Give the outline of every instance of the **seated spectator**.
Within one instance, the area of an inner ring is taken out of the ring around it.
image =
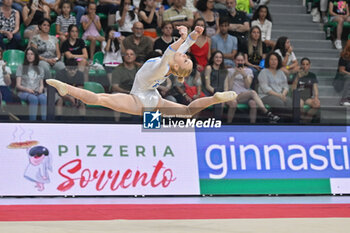
[[[237,0],[236,10],[244,12],[250,19],[252,15],[251,13],[251,9],[253,9],[255,5],[253,1],[254,0]]]
[[[194,100],[205,96],[203,92],[202,91],[202,86],[201,77],[200,73],[197,68],[196,69],[197,64],[196,60],[193,54],[189,53],[188,55],[191,59],[193,64],[193,66],[191,74],[187,77],[183,83],[179,82],[175,78],[175,82],[174,89],[176,90],[176,94],[173,95],[176,99],[178,103],[184,104],[188,104]]]
[[[338,64],[338,68],[336,76],[333,84],[336,91],[338,92],[343,91],[342,97],[340,103],[340,105],[346,106],[350,106],[350,40],[348,40],[345,47],[340,55],[339,61]]]
[[[108,15],[112,15],[115,19],[115,15],[118,9],[121,2],[120,0],[99,0],[97,8],[97,13],[102,13]]]
[[[44,75],[44,71],[39,65],[39,56],[36,49],[32,47],[28,47],[25,52],[25,56],[23,64],[18,67],[16,74],[16,87],[18,91],[18,95],[21,100],[28,102],[29,106],[29,120],[33,121],[37,119],[38,104],[40,104],[41,116],[41,120],[46,120],[46,112],[47,98],[44,92],[44,81],[43,83]]]
[[[272,23],[272,19],[269,11],[267,6],[263,5],[261,5],[255,12],[252,18],[251,26],[259,26],[261,33],[262,40],[267,46],[272,48],[275,46],[275,42],[271,40]]]
[[[299,67],[297,59],[293,51],[293,47],[291,45],[290,40],[286,37],[279,37],[276,43],[275,49],[274,47],[276,53],[279,54],[282,60],[282,66],[281,70],[288,76],[291,74],[294,74],[298,72],[300,67]]]
[[[214,52],[213,52],[209,60],[208,64],[205,68],[204,73],[204,86],[203,91],[207,96],[211,96],[215,94],[216,92],[220,92],[224,91],[224,83],[228,72],[224,64],[224,54],[220,51],[216,51]],[[214,117],[218,119],[220,119],[222,115],[223,108],[223,104],[218,104],[214,105]]]
[[[166,22],[163,22],[161,28],[162,32],[162,36],[157,39],[154,43],[154,50],[157,51],[161,52],[161,54],[164,54],[165,51],[168,47],[170,45],[174,42],[175,42],[177,38],[172,36],[173,32],[173,28],[172,24],[168,21],[164,21]]]
[[[193,14],[197,11],[197,7],[196,9],[195,4],[197,1],[197,0],[186,0],[186,4],[185,7],[190,10]]]
[[[84,33],[82,37],[83,40],[87,40],[90,41],[90,59],[92,59],[94,55],[96,46],[96,41],[97,41],[101,42],[105,40],[103,36],[101,36],[99,32],[102,28],[100,20],[98,15],[96,15],[96,3],[94,2],[89,2],[88,9],[88,14],[81,17],[81,23],[85,32]]]
[[[153,43],[151,39],[150,38],[143,35],[143,26],[141,22],[135,22],[133,26],[133,30],[134,34],[129,36],[124,39],[123,44],[123,45],[125,49],[132,49],[136,54],[136,61],[140,63],[146,62],[145,61],[145,59],[148,54],[152,51],[153,51]]]
[[[84,74],[80,71],[78,71],[78,64],[76,60],[77,59],[66,59],[65,62],[65,69],[62,70],[57,73],[57,79],[70,85],[80,88],[84,88]],[[64,95],[66,96],[59,96],[59,97],[56,103],[56,114],[58,115],[62,115],[62,107],[68,103],[71,106],[79,109],[80,116],[84,116],[86,111],[85,106],[86,105],[79,100],[69,95]]]
[[[260,64],[261,61],[265,59],[267,51],[266,45],[262,41],[260,28],[257,26],[253,26],[250,31],[250,32],[247,45],[247,49],[244,54],[245,59],[245,63],[253,72],[255,80],[256,79],[261,69]]]
[[[112,73],[113,69],[123,62],[122,59],[122,51],[124,51],[122,42],[124,38],[120,33],[115,31],[113,27],[109,27],[106,32],[105,37],[105,41],[102,42],[102,47],[101,49],[104,54],[103,64],[107,74],[107,77],[111,86],[112,83]]]
[[[230,69],[225,81],[224,91],[235,91],[238,96],[235,101],[226,102],[229,107],[227,115],[227,122],[231,124],[238,103],[248,104],[250,111],[249,110],[250,123],[255,123],[257,115],[257,109],[259,109],[269,118],[270,122],[275,122],[279,120],[278,116],[274,115],[266,109],[262,101],[255,91],[250,89],[251,83],[252,85],[253,75],[252,70],[244,66],[244,56],[242,53],[238,53],[235,58],[236,68]]]
[[[292,102],[291,98],[287,96],[289,89],[287,79],[283,71],[281,70],[282,66],[282,61],[280,56],[275,52],[271,52],[273,53],[268,54],[265,61],[265,68],[260,72],[258,77],[259,83],[258,93],[263,102],[271,107],[273,111],[282,110],[286,110],[290,112],[292,107]]]
[[[88,81],[88,71],[89,70],[85,69],[88,64],[87,60],[88,58],[88,54],[87,49],[86,49],[84,40],[78,38],[78,29],[77,25],[70,25],[68,28],[68,36],[67,40],[62,43],[61,48],[62,52],[64,55],[65,59],[76,59],[78,63],[78,67],[80,71],[84,72],[84,81]]]
[[[246,46],[247,40],[247,36],[250,29],[249,22],[249,20],[247,16],[244,12],[236,10],[236,0],[226,0],[226,3],[227,9],[225,13],[228,18],[229,22],[229,26],[228,33],[233,36],[235,36],[238,40],[238,51],[243,52],[244,52]]]
[[[190,10],[185,7],[182,0],[174,0],[173,3],[172,7],[169,9],[164,11],[163,16],[163,21],[170,21],[173,25],[175,28],[182,25],[191,28],[193,24],[193,14]],[[177,36],[177,29],[175,33]]]
[[[134,23],[139,22],[138,18],[133,2],[133,0],[121,0],[121,5],[120,3],[119,9],[116,13],[116,20],[118,24],[119,31],[125,37],[133,34],[132,28],[133,28]]]
[[[297,73],[292,86],[293,90],[298,90],[300,95],[300,106],[302,114],[302,119],[306,122],[310,122],[315,114],[317,113],[320,106],[320,101],[318,97],[319,92],[318,87],[318,82],[317,78],[315,74],[309,71],[311,66],[311,62],[309,58],[301,58],[301,70]],[[304,112],[304,106],[305,104],[310,106],[310,109]]]
[[[61,43],[67,39],[68,35],[68,28],[70,24],[76,25],[76,19],[75,17],[71,15],[72,5],[70,1],[68,0],[64,0],[63,2],[62,0],[60,7],[62,14],[57,17],[56,20],[56,34],[59,35],[59,40],[60,38]]]
[[[39,34],[33,36],[29,44],[33,47],[36,48],[40,59],[39,66],[43,68],[45,76],[45,79],[51,78],[51,74],[50,69],[53,68],[57,72],[60,70],[64,69],[64,64],[61,60],[61,55],[57,38],[54,36],[49,35],[50,27],[50,19],[43,19],[39,24]]]
[[[193,31],[196,26],[200,26],[204,28],[204,30],[202,34],[198,37],[196,41],[190,48],[191,53],[193,54],[197,62],[197,68],[199,72],[202,72],[207,64],[211,54],[211,41],[210,37],[206,36],[206,25],[204,19],[200,18],[196,19],[192,28]]]
[[[337,22],[337,36],[335,41],[334,42],[335,47],[340,50],[342,49],[342,45],[341,38],[343,30],[343,26],[344,22],[350,22],[349,11],[349,7],[347,1],[341,0],[330,0],[329,3],[329,13],[331,17],[330,20],[331,21]]]
[[[164,9],[162,6],[159,10],[160,11],[156,11],[157,3],[153,0],[142,0],[140,1],[139,14],[139,18],[141,23],[143,23],[144,27],[144,35],[150,37],[154,39],[157,38],[157,30],[158,26],[160,28],[162,24],[162,16]]]
[[[49,7],[42,2],[42,0],[34,1],[36,0],[29,0],[28,4],[24,7],[22,12],[23,20],[24,25],[25,24],[26,28],[24,32],[24,38],[30,39],[35,35],[39,33],[39,31],[38,24],[45,18],[51,19],[50,18],[50,11]]]
[[[11,8],[12,2],[12,0],[3,0],[3,4],[0,8],[0,47],[5,50],[10,49],[17,49],[19,45],[19,43],[21,39],[19,31],[20,23],[20,19],[19,12]],[[3,39],[6,38],[10,41],[8,43],[4,43]]]
[[[211,50],[213,54],[216,51],[220,51],[223,53],[224,57],[224,63],[227,68],[234,67],[235,65],[233,60],[237,52],[237,47],[238,45],[237,38],[228,34],[229,23],[228,22],[228,18],[224,17],[220,17],[219,22],[219,26],[220,32],[211,38],[212,41]]]
[[[85,9],[87,6],[89,2],[89,0],[58,0],[55,2],[54,11],[59,15],[63,14],[62,11],[61,7],[63,2],[69,1],[71,4],[71,9],[76,15],[75,17],[77,26],[79,27],[81,18],[85,13],[86,10]]]
[[[5,101],[7,103],[15,103],[19,102],[18,99],[18,97],[10,90],[11,80],[11,70],[7,65],[6,67],[6,63],[3,59],[3,51],[0,47],[0,100],[0,106],[1,104],[1,100]]]
[[[205,23],[206,29],[206,34],[209,38],[216,34],[219,33],[219,15],[218,13],[213,11],[214,7],[214,0],[198,0],[196,6],[198,10],[195,15],[195,19],[202,18],[203,18]]]

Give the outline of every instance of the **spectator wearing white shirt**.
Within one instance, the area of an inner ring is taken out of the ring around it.
[[[291,74],[294,74],[298,72],[300,68],[296,57],[293,51],[293,47],[291,45],[290,40],[286,37],[281,37],[276,41],[275,52],[281,57],[282,61],[282,66],[281,70],[288,76]]]
[[[261,5],[255,12],[252,18],[251,26],[258,26],[261,30],[262,41],[269,47],[273,47],[275,46],[275,42],[271,40],[272,23],[272,19],[269,11],[267,6],[263,5]]]
[[[134,23],[139,21],[138,18],[137,14],[135,11],[136,8],[134,7],[133,0],[121,0],[121,3],[119,9],[116,13],[116,20],[119,26],[119,31],[122,35],[126,37],[133,34],[132,28]]]

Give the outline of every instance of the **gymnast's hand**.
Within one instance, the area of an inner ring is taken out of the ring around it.
[[[178,30],[180,35],[183,40],[185,40],[187,36],[188,32],[188,30],[186,26],[178,26],[177,29]]]
[[[204,29],[204,27],[200,26],[196,26],[194,30],[197,34],[201,35],[203,33]]]

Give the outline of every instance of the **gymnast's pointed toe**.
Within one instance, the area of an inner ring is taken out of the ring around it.
[[[47,79],[46,82],[47,84],[52,86],[56,88],[58,92],[61,96],[64,96],[68,94],[67,86],[68,85],[60,81],[53,79]]]
[[[227,91],[225,92],[216,92],[214,95],[214,97],[218,99],[220,102],[224,102],[233,101],[237,98],[237,94],[233,91]]]

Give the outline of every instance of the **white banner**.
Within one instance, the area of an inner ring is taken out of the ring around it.
[[[90,124],[0,124],[0,195],[5,196],[13,195],[17,196],[32,195],[121,195],[199,195],[199,183],[195,136],[194,132],[186,133],[159,132],[155,130],[151,132],[142,132],[142,125],[112,125]]]

